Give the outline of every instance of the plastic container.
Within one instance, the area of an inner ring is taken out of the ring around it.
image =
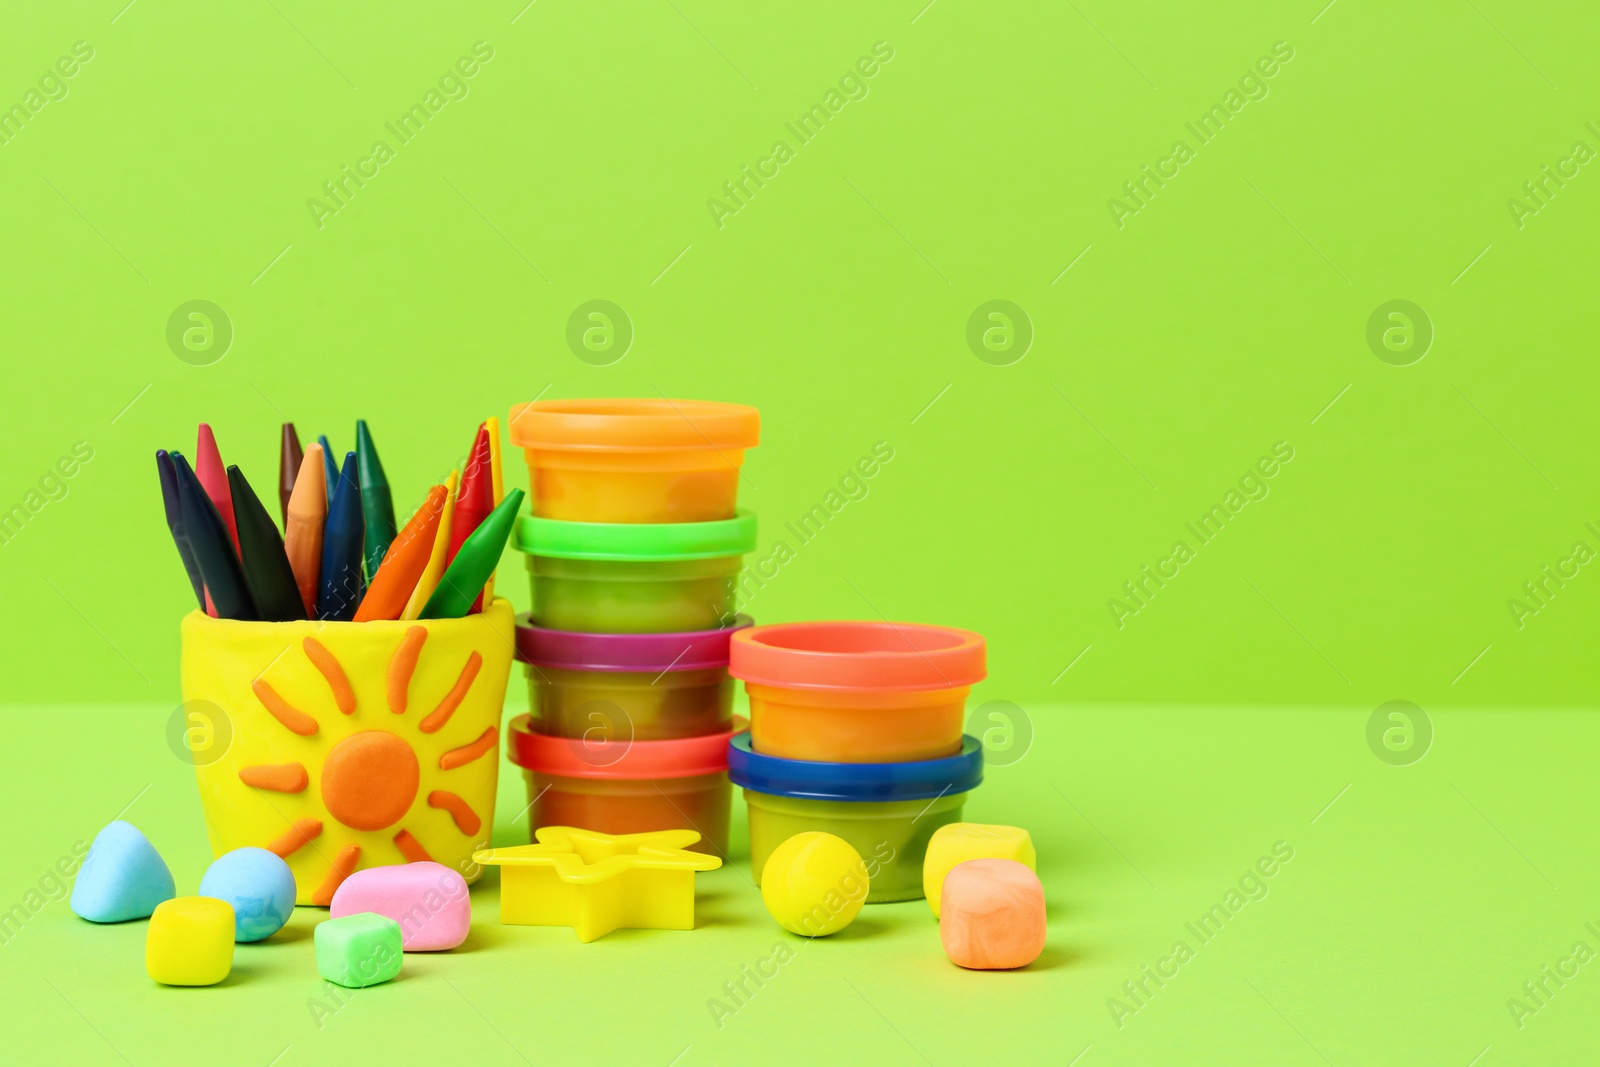
[[[523,449],[530,470],[533,514],[563,520],[610,523],[675,523],[712,521],[734,517],[743,452],[759,442],[759,412],[753,407],[719,402],[657,398],[534,401],[511,408],[509,427],[510,443]]]
[[[183,714],[169,725],[168,741],[194,763],[211,848],[215,857],[249,845],[282,855],[295,877],[298,904],[328,905],[343,878],[357,869],[431,859],[476,878],[471,853],[487,846],[493,821],[498,769],[498,729],[512,657],[513,615],[509,601],[495,598],[482,613],[444,620],[348,622],[247,622],[211,618],[195,610],[181,623]]]
[[[982,745],[972,736],[963,737],[958,755],[925,761],[872,764],[791,760],[752,752],[749,733],[739,733],[730,742],[728,760],[730,780],[743,788],[748,814],[752,871],[758,883],[771,852],[793,835],[808,831],[830,832],[851,844],[865,861],[870,881],[867,903],[883,903],[923,898],[923,863],[929,839],[943,825],[960,821],[967,794],[982,782]]]
[[[730,647],[730,674],[744,681],[749,696],[752,746],[759,753],[799,760],[869,763],[932,759],[960,752],[965,702],[971,686],[986,676],[984,638],[970,631],[926,625],[882,622],[811,622],[753,627],[735,634]]]
[[[743,510],[734,518],[712,522],[661,524],[622,524],[571,522],[523,515],[517,526],[517,548],[527,554],[533,594],[533,623],[547,628],[588,633],[664,633],[715,629],[730,623],[736,612],[736,585],[745,554],[756,546],[756,516]]]
[[[732,682],[727,672],[728,644],[734,629],[752,625],[749,616],[738,616],[733,628],[666,634],[595,634],[553,630],[532,625],[529,615],[521,615],[517,629],[517,658],[526,663],[535,732],[569,738],[597,737],[604,740],[662,740],[728,732],[732,725]]]
[[[731,791],[726,766],[732,730],[695,738],[633,742],[547,736],[532,732],[530,714],[515,717],[508,728],[508,759],[523,769],[531,805],[530,830],[548,826],[571,826],[614,835],[677,829],[696,830],[702,837],[693,850],[726,857]]]

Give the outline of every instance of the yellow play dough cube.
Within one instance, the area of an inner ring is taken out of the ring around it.
[[[935,918],[940,915],[940,901],[945,877],[955,866],[968,860],[992,858],[1014,860],[1036,870],[1036,851],[1026,830],[1006,825],[965,823],[951,823],[940,827],[932,834],[927,847],[923,869],[924,894]]]
[[[158,905],[149,920],[146,947],[146,965],[149,975],[159,983],[177,986],[206,986],[221,982],[230,974],[235,940],[235,912],[228,902],[210,897],[190,896],[170,899]]]

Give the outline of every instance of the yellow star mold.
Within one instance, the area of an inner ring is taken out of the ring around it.
[[[573,926],[580,942],[588,943],[618,928],[690,930],[694,927],[694,873],[720,868],[721,859],[685,850],[701,838],[694,830],[672,830],[625,835],[613,835],[569,827],[547,826],[536,831],[537,844],[478,851],[472,857],[477,864],[501,866],[501,923],[510,925]]]

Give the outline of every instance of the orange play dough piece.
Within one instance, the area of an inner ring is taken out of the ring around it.
[[[945,950],[952,962],[967,969],[1012,969],[1027,966],[1040,956],[1046,939],[1046,915],[1042,885],[1035,872],[1016,860],[987,858],[966,861],[952,868],[943,882],[939,933]]]

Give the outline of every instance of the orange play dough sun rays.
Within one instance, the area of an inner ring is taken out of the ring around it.
[[[316,782],[316,794],[331,819],[352,830],[367,832],[395,829],[390,840],[404,861],[430,860],[428,848],[402,823],[417,801],[422,772],[416,748],[402,735],[407,728],[399,730],[363,729],[334,743],[326,752]],[[411,625],[395,645],[383,679],[387,708],[394,716],[405,716],[409,708],[410,687],[429,635],[422,625]],[[333,707],[346,716],[357,713],[357,699],[345,668],[327,644],[307,635],[300,644],[303,653],[327,684]],[[408,727],[422,734],[433,734],[446,727],[477,681],[485,658],[475,649],[466,658],[452,686],[430,712]],[[237,770],[238,781],[255,790],[281,794],[304,794],[312,785],[305,763],[249,764]],[[292,703],[261,676],[249,686],[259,703],[280,726],[301,738],[316,738],[321,725],[316,717]],[[476,836],[484,821],[467,800],[451,790],[434,789],[426,797],[428,807],[448,815],[460,835]],[[313,903],[325,905],[346,877],[358,867],[364,852],[360,845],[345,843],[329,861],[328,874],[310,895]],[[491,725],[473,740],[443,752],[436,760],[441,771],[450,772],[494,753],[499,730]],[[301,817],[264,847],[287,858],[324,834],[323,820]],[[388,718],[393,725],[409,720]]]

